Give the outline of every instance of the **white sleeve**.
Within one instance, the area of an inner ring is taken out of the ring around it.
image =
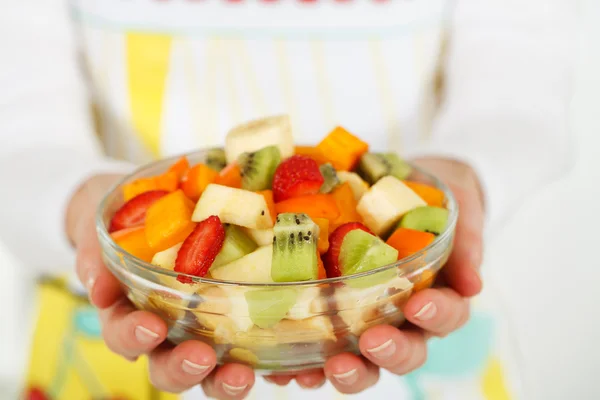
[[[125,171],[129,166],[104,158],[94,135],[88,110],[89,104],[76,60],[76,52],[65,2],[61,0],[40,0],[32,2],[13,2],[0,11],[0,47],[3,53],[0,66],[0,160],[0,240],[25,268],[34,268],[34,272],[49,272],[72,267],[73,255],[64,232],[65,219],[64,211],[71,194],[84,179],[96,172]]]
[[[528,194],[564,174],[572,164],[568,134],[568,112],[571,90],[571,76],[573,60],[576,2],[569,0],[459,0],[453,22],[445,70],[446,89],[430,143],[416,154],[437,154],[465,161],[475,169],[481,179],[486,201],[488,227],[495,228],[510,215],[510,211],[525,199]]]

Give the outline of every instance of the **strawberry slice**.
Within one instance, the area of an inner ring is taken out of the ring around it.
[[[110,222],[109,233],[124,229],[140,226],[144,224],[147,210],[159,199],[168,194],[168,191],[160,190],[154,190],[145,192],[134,197],[123,205],[114,215]]]
[[[278,166],[275,172],[272,185],[275,202],[280,202],[293,197],[308,195],[317,194],[324,181],[324,179],[315,160],[309,157],[300,155],[295,155],[284,161]]]
[[[222,247],[225,239],[225,230],[218,216],[211,216],[199,223],[189,236],[184,241],[177,255],[174,270],[181,273],[202,277],[206,275],[208,271]],[[191,283],[191,279],[180,275],[177,279],[183,283]]]
[[[350,222],[339,226],[333,231],[329,237],[329,249],[323,256],[323,260],[327,275],[328,278],[337,277],[341,276],[341,271],[339,265],[339,256],[343,240],[347,233],[353,230],[359,229],[372,234],[372,232],[363,224],[356,222]]]

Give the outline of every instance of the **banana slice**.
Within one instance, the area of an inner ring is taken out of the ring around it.
[[[228,164],[237,160],[240,155],[246,152],[253,152],[265,147],[274,145],[279,148],[282,159],[288,158],[294,154],[294,147],[291,123],[289,116],[285,115],[280,115],[251,121],[235,127],[227,134],[225,149]]]
[[[260,194],[240,189],[214,184],[209,184],[206,188],[196,205],[194,212],[192,216],[192,221],[199,222],[207,218],[212,215],[218,216],[222,222],[249,228],[254,229],[265,229],[272,228],[274,224],[264,197]]]
[[[295,304],[288,312],[285,319],[294,320],[302,320],[316,316],[327,311],[327,302],[325,298],[321,293],[321,289],[317,287],[311,287],[307,288],[302,288],[298,289],[298,296]]]
[[[426,202],[422,199],[412,190],[402,182],[396,178],[391,176],[387,176],[382,178],[369,189],[362,197],[358,204],[357,211],[361,216],[366,226],[370,229],[377,235],[381,235],[389,231],[398,220],[406,213],[418,207],[427,206]]]
[[[339,180],[343,183],[348,182],[351,188],[355,198],[358,203],[364,194],[369,190],[369,186],[357,173],[345,171],[338,171],[337,174]]]

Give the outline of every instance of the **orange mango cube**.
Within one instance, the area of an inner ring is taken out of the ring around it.
[[[196,224],[191,221],[194,205],[192,201],[186,197],[182,190],[178,190],[163,197],[154,203],[148,210],[146,216],[145,228],[146,238],[150,247],[156,252],[165,250],[185,240],[194,229]]]

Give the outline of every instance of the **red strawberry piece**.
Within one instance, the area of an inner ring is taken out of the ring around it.
[[[317,194],[323,183],[324,179],[315,160],[309,157],[300,155],[295,155],[284,161],[278,166],[275,172],[272,185],[275,202],[280,202],[288,199],[294,197]]]
[[[140,226],[144,224],[147,210],[158,200],[169,193],[168,191],[158,190],[153,191],[148,191],[138,195],[126,202],[114,215],[110,223],[109,232],[111,233],[120,230]]]
[[[177,255],[174,271],[182,273],[202,277],[206,275],[208,271],[222,247],[225,239],[225,230],[218,216],[211,216],[198,224],[194,230],[185,240]],[[191,279],[183,276],[179,276],[178,280],[183,283],[191,283]]]
[[[337,277],[342,276],[339,264],[339,256],[343,240],[347,233],[353,230],[359,229],[372,234],[372,232],[363,224],[356,222],[350,222],[339,226],[333,231],[329,237],[329,250],[324,254],[323,259],[324,264],[328,278]]]

